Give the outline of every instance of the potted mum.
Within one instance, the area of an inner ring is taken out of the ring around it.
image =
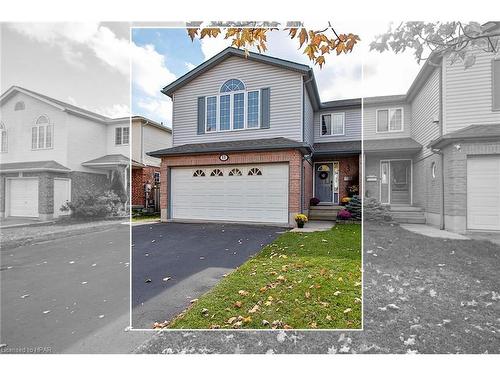
[[[308,219],[306,215],[302,214],[298,214],[296,215],[295,216],[295,220],[297,224],[298,228],[303,228],[305,223],[309,220]]]

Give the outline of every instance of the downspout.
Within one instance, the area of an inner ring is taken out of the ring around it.
[[[444,154],[440,149],[439,153],[440,157],[440,166],[441,188],[441,192],[440,223],[440,229],[443,230],[445,229],[445,198],[444,185],[445,181],[444,174]],[[443,64],[444,57],[442,58],[440,67],[439,80],[440,97],[439,108],[439,137],[441,138],[443,135],[443,102],[444,98],[443,91],[443,76],[444,62]]]

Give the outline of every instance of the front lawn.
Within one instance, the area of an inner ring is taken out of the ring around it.
[[[200,328],[233,328],[256,329],[282,328],[305,329],[360,329],[362,305],[361,300],[361,226],[357,224],[338,225],[329,231],[308,233],[285,233],[233,272],[225,277],[215,288],[192,303],[190,307],[171,322],[167,328],[187,329]]]
[[[143,214],[145,215],[132,216],[132,222],[155,221],[159,221],[160,219],[160,215],[158,214]]]

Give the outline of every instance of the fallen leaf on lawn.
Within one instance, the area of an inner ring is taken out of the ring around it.
[[[343,280],[342,276],[341,278],[340,276],[338,279],[339,282],[342,282]]]
[[[356,303],[361,303],[361,299],[357,297],[356,297],[354,301]]]
[[[285,277],[283,275],[279,275],[277,278],[278,281],[286,281]]]
[[[327,315],[326,317],[326,321],[327,320],[331,321],[332,319],[333,318],[329,315]]]
[[[262,320],[262,325],[266,326],[270,325],[269,321],[265,320]]]
[[[310,327],[313,328],[317,328],[317,323],[316,322],[312,322],[311,324],[310,322]]]
[[[191,301],[190,299],[190,304],[194,303],[198,301],[198,299],[192,299]]]
[[[350,308],[348,308],[344,310],[344,314],[346,314],[352,311],[352,309]]]
[[[271,306],[272,304],[272,302],[271,301],[267,301],[263,304],[266,306]]]
[[[323,268],[320,270],[320,275],[322,276],[326,274],[327,272],[327,270]]]
[[[250,293],[244,290],[240,290],[239,289],[238,294],[242,296],[246,296]]]
[[[227,322],[228,324],[232,324],[238,320],[238,318],[236,317],[233,317],[229,318]]]
[[[257,312],[260,308],[260,306],[256,304],[253,308],[248,311],[248,312],[252,314]]]
[[[265,287],[262,287],[258,290],[261,292],[265,292],[267,290],[267,286],[263,286]]]
[[[201,314],[206,316],[207,315],[208,315],[209,310],[205,308],[204,307],[201,311]]]
[[[244,323],[242,324],[249,323],[253,320],[252,319],[249,315],[248,317],[244,317],[242,321]]]
[[[325,239],[322,239],[322,242],[329,242]]]
[[[320,304],[324,307],[329,307],[330,304],[327,302],[320,301]]]
[[[241,307],[243,303],[241,301],[237,301],[234,303],[234,307],[241,308]]]
[[[337,296],[341,294],[341,291],[336,291],[332,294],[335,296]]]
[[[305,298],[308,299],[309,299],[311,295],[309,291],[306,291],[305,294]]]
[[[236,328],[242,326],[243,322],[242,321],[238,321],[233,324],[233,328]]]

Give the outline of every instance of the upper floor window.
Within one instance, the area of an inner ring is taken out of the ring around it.
[[[0,152],[7,152],[7,132],[4,124],[0,122]]]
[[[376,112],[376,130],[378,133],[387,132],[398,132],[403,130],[403,108],[392,108],[390,109],[378,109]]]
[[[493,110],[497,111],[500,110],[500,59],[495,59],[492,64],[493,74],[492,90],[493,90],[492,94],[493,100]]]
[[[119,127],[115,128],[115,145],[128,145],[129,143],[129,127]]]
[[[25,108],[25,103],[23,101],[19,101],[17,102],[16,102],[14,107],[14,111],[18,111],[26,109]]]
[[[48,117],[43,115],[36,120],[35,124],[32,128],[32,150],[44,149],[48,149],[53,147],[53,128]]]
[[[325,114],[321,115],[321,136],[336,136],[345,134],[345,113],[334,113],[330,114]]]
[[[223,84],[220,89],[220,94],[216,96],[210,96],[206,98],[206,111],[205,116],[206,132],[238,130],[249,128],[258,128],[260,125],[260,91],[247,91],[243,82],[237,79],[230,79]]]

